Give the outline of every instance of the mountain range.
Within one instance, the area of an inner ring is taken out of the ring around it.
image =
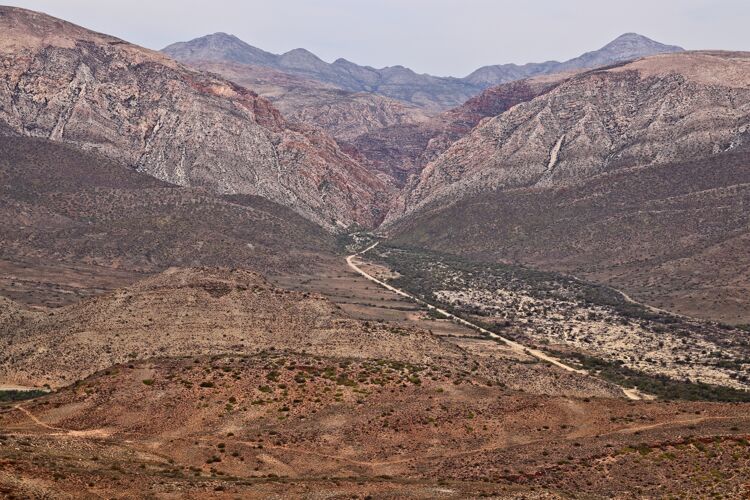
[[[213,72],[258,92],[269,99],[290,121],[323,128],[347,150],[373,170],[384,173],[396,184],[401,184],[439,150],[467,131],[465,126],[456,129],[453,125],[456,113],[451,108],[465,109],[467,101],[476,103],[477,96],[487,89],[490,96],[495,85],[535,77],[544,80],[586,69],[655,54],[678,52],[681,48],[659,43],[634,33],[624,34],[601,48],[565,62],[532,63],[520,66],[512,64],[482,67],[465,78],[448,78],[420,75],[400,66],[378,69],[362,66],[340,59],[330,65],[305,49],[297,49],[281,55],[276,55],[252,46],[232,35],[217,33],[185,42],[174,43],[161,51],[177,60],[199,69]],[[483,116],[494,116],[497,106],[490,104]],[[498,102],[498,100],[485,97],[483,102]]]
[[[218,195],[249,195],[267,199],[334,233],[353,227],[375,228],[398,239],[440,249],[582,273],[637,291],[644,281],[640,266],[671,270],[677,259],[693,273],[707,276],[679,293],[681,282],[665,285],[655,300],[662,304],[682,301],[690,311],[701,311],[697,289],[715,276],[697,255],[742,233],[742,197],[733,197],[730,218],[719,197],[701,197],[704,225],[698,224],[691,210],[666,220],[662,231],[653,235],[652,250],[643,256],[644,243],[621,228],[622,240],[614,247],[605,231],[586,243],[575,238],[561,247],[537,244],[529,235],[542,235],[530,226],[536,217],[526,212],[502,245],[483,235],[485,226],[444,214],[469,201],[527,190],[540,201],[559,190],[594,189],[592,182],[627,172],[630,180],[606,196],[631,198],[641,176],[670,165],[677,173],[741,156],[747,135],[747,63],[743,53],[687,52],[627,33],[601,49],[564,63],[524,66],[524,75],[509,72],[509,66],[486,67],[462,80],[420,76],[399,67],[376,70],[342,61],[326,64],[302,49],[278,56],[253,47],[229,35],[218,34],[171,46],[159,53],[21,8],[2,8],[0,20],[4,31],[0,123],[5,135],[58,141],[177,186],[203,189]],[[408,85],[438,85],[443,91],[472,78],[476,94],[458,107],[437,114],[407,102],[388,90],[389,75],[408,74]],[[736,316],[745,304],[743,287],[727,287],[725,300],[735,303],[716,317]],[[742,179],[735,168],[736,179],[728,173],[710,189],[741,189]],[[667,235],[682,231],[684,241],[674,253]],[[431,233],[431,219],[459,223],[452,237],[451,224],[439,223],[440,233]],[[655,196],[669,200],[676,183],[660,187]],[[493,82],[538,73],[533,77],[478,90]],[[607,249],[589,255],[578,250],[584,243],[591,251],[601,244]],[[254,92],[254,78],[274,103]],[[617,60],[655,52],[662,53],[630,62]],[[166,54],[198,66],[197,70],[170,59]],[[545,222],[547,228],[565,227],[553,218]],[[171,265],[175,258],[163,256],[161,266]],[[276,103],[294,116],[291,120],[276,108]],[[598,69],[581,69],[598,63],[609,65]],[[202,63],[211,66],[212,74],[200,70]],[[505,206],[499,200],[488,213]],[[573,226],[565,234],[573,238],[577,230]],[[477,84],[478,75],[494,74]]]
[[[680,47],[662,44],[641,35],[629,33],[620,36],[600,49],[564,62],[551,61],[521,65],[507,64],[481,67],[464,78],[440,77],[417,73],[402,66],[394,66],[377,69],[367,66],[361,66],[341,58],[331,63],[327,63],[306,49],[298,48],[280,55],[273,54],[252,46],[232,35],[224,33],[216,33],[185,42],[179,42],[166,47],[161,51],[179,61],[189,63],[224,63],[269,68],[288,74],[332,85],[342,90],[373,93],[410,103],[428,111],[442,111],[459,105],[485,88],[499,84],[540,75],[587,69],[655,54],[683,51]]]
[[[341,61],[328,65],[302,49],[278,56],[253,47],[232,36],[219,34],[173,45],[158,53],[33,12],[3,7],[0,22],[4,28],[0,126],[6,135],[60,142],[178,186],[203,189],[218,195],[249,195],[270,200],[335,234],[352,227],[375,229],[400,241],[493,260],[507,260],[578,273],[625,288],[664,306],[681,304],[686,312],[728,320],[744,321],[745,287],[726,283],[719,308],[706,303],[712,295],[701,288],[727,272],[742,276],[742,257],[724,264],[720,275],[701,254],[727,255],[744,232],[743,197],[734,195],[728,208],[719,190],[742,191],[741,170],[724,168],[742,157],[747,134],[747,63],[743,53],[687,52],[628,33],[601,49],[566,62],[524,66],[522,75],[510,66],[484,67],[463,80],[420,76],[401,68],[376,70]],[[671,201],[681,172],[697,172],[709,166],[717,176],[710,195],[691,194],[702,207],[700,224],[695,207],[652,211],[650,227],[662,227],[647,244],[633,233],[640,225],[625,215],[634,210],[643,218],[645,199],[615,216],[595,203],[558,222],[563,210],[547,212],[542,209],[554,193],[595,190],[592,200],[641,199],[643,181],[655,172],[675,171],[654,187],[651,204]],[[473,85],[475,96],[444,112],[421,108],[387,90],[396,73],[410,75],[403,85],[436,85],[446,92],[454,85]],[[491,233],[502,237],[503,245],[486,236],[485,216],[451,212],[484,199],[496,199],[484,215],[504,222],[508,202],[520,220]],[[495,198],[527,191],[537,208],[518,212],[520,200]],[[599,194],[601,180],[626,174],[628,179]],[[552,246],[537,225],[563,232]],[[153,270],[177,262],[171,249]],[[484,88],[491,83],[532,74],[537,76]],[[592,221],[603,216],[602,231],[591,233]],[[675,266],[693,278],[674,281]],[[100,263],[106,251],[84,250]],[[619,227],[616,245],[606,226]],[[659,54],[630,62],[621,60],[655,52]],[[658,294],[644,284],[659,279]],[[42,251],[25,248],[18,255]],[[168,54],[196,68],[169,59]],[[581,69],[603,63],[605,68]]]

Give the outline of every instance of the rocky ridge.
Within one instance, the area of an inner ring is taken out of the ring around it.
[[[487,66],[478,69],[466,77],[465,80],[478,85],[489,86],[540,75],[546,75],[599,67],[658,54],[680,52],[685,50],[678,46],[662,44],[636,33],[625,33],[601,48],[563,62],[552,61],[520,65],[510,64]]]
[[[482,123],[426,167],[402,192],[397,207],[389,213],[386,224],[439,199],[443,204],[478,191],[524,187],[550,188],[574,184],[588,178],[617,170],[707,157],[736,148],[748,140],[750,113],[750,56],[745,53],[699,52],[661,55],[613,67],[588,72],[571,77],[541,96],[513,107],[506,112]]]

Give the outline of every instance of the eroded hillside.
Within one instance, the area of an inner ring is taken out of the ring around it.
[[[0,120],[8,134],[47,138],[95,151],[158,178],[178,185],[202,187],[221,193],[258,195],[287,206],[330,230],[356,224],[371,226],[380,221],[387,185],[343,152],[331,138],[316,128],[289,124],[268,101],[251,91],[210,74],[188,69],[161,54],[35,12],[5,7],[0,12],[0,26],[4,34],[0,49],[3,69],[0,73]]]

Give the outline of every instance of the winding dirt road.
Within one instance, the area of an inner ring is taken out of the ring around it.
[[[431,304],[380,280],[371,275],[359,267],[355,261],[360,256],[378,246],[379,242],[377,242],[357,253],[347,256],[346,261],[349,267],[368,280],[375,283],[388,290],[417,303],[438,314],[477,331],[491,338],[499,340],[515,352],[532,356],[542,361],[547,362],[564,370],[581,374],[589,374],[586,370],[578,369],[564,363],[558,359],[536,349],[530,348],[490,331]],[[641,399],[637,392],[629,389],[623,389],[623,393],[628,399],[637,400]]]
[[[20,405],[15,405],[13,408],[19,411],[25,415],[37,426],[50,431],[53,431],[52,435],[62,435],[72,437],[83,437],[104,438],[108,437],[110,433],[104,429],[78,430],[73,430],[52,426],[42,421],[27,409]]]
[[[41,421],[33,414],[28,410],[20,405],[15,405],[14,408],[19,411],[23,413],[38,426],[47,429],[47,430],[58,431],[65,433],[69,430],[52,426]]]

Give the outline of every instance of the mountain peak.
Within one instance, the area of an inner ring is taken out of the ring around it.
[[[277,59],[276,63],[282,68],[292,69],[301,71],[326,72],[330,71],[329,65],[311,52],[303,48],[297,48],[280,55]]]
[[[306,49],[302,48],[296,48],[281,55],[280,57],[288,57],[308,59],[313,59],[319,62],[320,58],[313,53]]]
[[[663,44],[643,35],[633,32],[628,32],[619,36],[600,49],[602,50],[620,47],[640,48],[641,50],[646,49],[661,49],[660,52],[671,52],[685,50],[680,47],[672,45]]]
[[[232,34],[224,32],[214,32],[216,33],[206,35],[197,39],[213,39],[222,40],[222,39],[234,41],[241,41],[239,38]]]
[[[615,41],[620,40],[634,39],[639,40],[644,40],[653,41],[653,40],[645,36],[635,32],[628,32],[622,34],[616,38],[615,37]]]
[[[224,60],[237,63],[268,66],[272,64],[277,56],[248,44],[234,35],[223,32],[217,32],[184,42],[178,42],[165,47],[162,51],[171,57],[180,60]]]
[[[579,57],[566,62],[567,69],[576,68],[590,68],[649,56],[657,54],[679,52],[685,50],[677,46],[664,44],[634,32],[629,32],[619,36],[598,50],[586,53]]]

